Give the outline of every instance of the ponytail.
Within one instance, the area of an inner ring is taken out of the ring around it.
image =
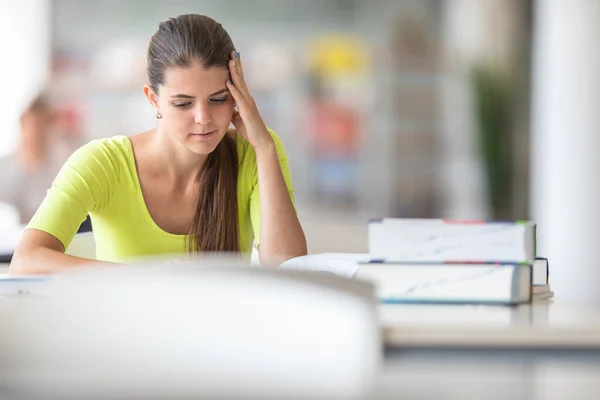
[[[238,177],[238,160],[235,140],[227,133],[214,151],[208,155],[205,165],[200,174],[200,185],[194,218],[189,230],[188,245],[189,253],[202,252],[240,252],[238,217],[237,185]]]

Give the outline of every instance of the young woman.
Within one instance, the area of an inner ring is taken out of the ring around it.
[[[209,17],[198,15],[182,15],[161,23],[152,38],[147,53],[149,83],[144,86],[144,92],[156,113],[157,125],[154,130],[131,136],[120,136],[92,141],[75,152],[61,169],[46,197],[29,224],[14,254],[10,269],[11,274],[43,274],[57,272],[91,261],[64,254],[81,222],[90,214],[97,248],[97,262],[122,262],[132,258],[163,254],[203,252],[237,252],[248,255],[256,238],[260,261],[275,264],[307,253],[306,240],[293,205],[293,191],[286,153],[277,135],[266,127],[244,81],[241,59],[228,34],[221,25]],[[228,130],[231,122],[237,130]]]

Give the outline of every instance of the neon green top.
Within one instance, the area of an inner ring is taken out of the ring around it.
[[[89,213],[92,222],[96,247],[97,260],[120,262],[130,259],[162,254],[178,254],[187,253],[186,241],[187,235],[171,234],[161,229],[153,220],[147,208],[141,191],[131,143],[127,136],[115,136],[111,138],[93,140],[74,152],[59,172],[41,205],[26,228],[45,231],[59,240],[67,249],[80,225]],[[237,148],[239,164],[238,183],[238,211],[241,251],[249,257],[254,238],[259,239],[260,221],[260,204],[256,156],[250,144],[238,134],[237,139]],[[293,190],[287,155],[279,138],[274,132],[270,132],[275,141],[278,156],[287,187],[293,202]]]

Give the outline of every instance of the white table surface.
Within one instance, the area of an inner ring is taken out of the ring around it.
[[[381,305],[379,310],[384,340],[387,346],[394,347],[529,347],[600,348],[600,311],[588,307],[575,305],[553,300],[546,300],[516,307],[496,306],[426,305]]]
[[[384,344],[389,348],[433,347],[506,348],[524,347],[529,348],[600,348],[600,311],[589,307],[570,304],[552,299],[537,301],[531,304],[516,307],[498,306],[383,304],[379,306],[379,314]],[[0,274],[7,274],[9,265],[0,263]]]

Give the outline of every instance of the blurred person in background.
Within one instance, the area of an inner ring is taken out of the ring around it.
[[[163,21],[150,41],[147,54],[149,83],[144,86],[144,92],[153,108],[157,119],[156,128],[140,134],[95,140],[83,146],[71,156],[59,173],[52,188],[29,224],[15,252],[10,269],[12,274],[44,274],[58,272],[83,264],[90,264],[91,260],[64,254],[85,216],[89,213],[94,227],[97,263],[116,262],[162,254],[180,254],[202,252],[225,252],[249,255],[256,239],[260,261],[275,264],[307,253],[305,237],[293,204],[293,190],[287,156],[279,137],[266,126],[245,83],[241,59],[229,35],[221,25],[209,17],[191,14]],[[229,129],[232,122],[236,129]]]
[[[42,202],[53,180],[66,158],[54,151],[53,143],[56,139],[56,115],[46,94],[42,93],[36,97],[22,114],[20,120],[19,144],[17,150],[13,153],[0,158],[0,201],[14,205],[18,210],[22,224],[28,223]]]

